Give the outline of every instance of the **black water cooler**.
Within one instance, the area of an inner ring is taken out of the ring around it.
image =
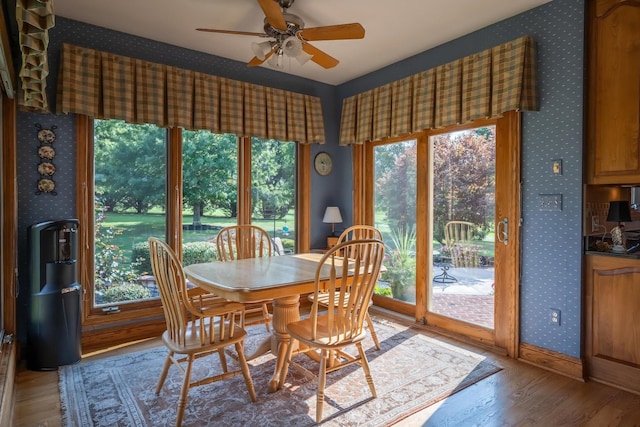
[[[81,307],[83,291],[81,286],[77,281],[77,229],[80,221],[74,219],[42,222],[29,227],[28,232],[30,259],[30,286],[29,319],[27,334],[27,367],[32,370],[52,370],[64,365],[76,363],[81,359]]]

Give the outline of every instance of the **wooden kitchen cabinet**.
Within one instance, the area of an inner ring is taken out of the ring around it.
[[[589,91],[587,159],[588,165],[587,184],[636,184],[640,182],[640,0],[595,0],[587,3],[589,8],[589,44],[587,49],[589,60]]]
[[[640,309],[640,258],[635,258],[605,255],[586,255],[585,272],[585,344],[584,353],[588,378],[635,392],[640,394],[640,324],[637,313]]]

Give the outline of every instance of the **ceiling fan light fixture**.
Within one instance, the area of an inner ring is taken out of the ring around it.
[[[271,56],[267,62],[271,67],[279,69],[283,69],[284,67],[283,59],[284,55],[283,50],[280,48],[275,54]]]
[[[253,42],[251,45],[252,50],[257,58],[264,62],[265,59],[267,54],[271,51],[272,47],[271,42],[267,41],[266,41],[259,43]]]
[[[285,39],[282,43],[281,47],[283,52],[288,56],[293,57],[297,57],[302,51],[302,41],[295,36],[290,36]]]
[[[306,64],[306,63],[314,56],[303,51],[302,52],[295,57],[295,58],[297,61],[301,66]]]

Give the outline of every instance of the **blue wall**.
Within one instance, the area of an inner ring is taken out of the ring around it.
[[[337,146],[341,104],[343,98],[439,65],[527,34],[537,41],[541,108],[540,112],[526,112],[523,116],[523,212],[521,306],[521,341],[576,357],[580,356],[581,296],[581,220],[583,105],[584,0],[554,0],[548,4],[481,30],[365,76],[335,87],[262,68],[247,68],[245,64],[120,33],[58,17],[50,35],[49,59],[51,68],[48,94],[50,103],[54,106],[59,52],[63,42],[227,77],[322,97],[326,129],[327,144],[313,147],[313,152],[330,151],[334,158],[334,172],[325,178],[312,173],[311,235],[313,247],[324,247],[323,239],[329,230],[321,221],[325,205],[341,206],[346,226],[351,224],[351,149]],[[29,224],[45,220],[75,217],[75,178],[74,117],[25,113],[18,113],[18,161],[20,254],[26,253],[26,229]],[[54,162],[58,169],[55,175],[58,195],[35,195],[37,155],[36,122],[45,128],[57,125],[56,156]],[[563,207],[561,213],[539,211],[536,202],[539,193],[563,193]],[[562,326],[554,327],[549,324],[547,312],[550,307],[562,310]],[[563,159],[564,173],[560,177],[551,174],[551,160]],[[20,279],[24,291],[27,257],[19,258]]]

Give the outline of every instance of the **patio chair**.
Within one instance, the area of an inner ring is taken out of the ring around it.
[[[316,422],[320,423],[322,419],[325,386],[327,373],[355,364],[361,365],[373,398],[377,396],[367,359],[361,343],[365,336],[364,322],[368,309],[368,305],[375,287],[385,253],[384,243],[380,240],[368,239],[347,241],[333,247],[323,256],[317,268],[315,279],[314,300],[308,318],[290,323],[286,327],[290,337],[285,360],[278,384],[282,386],[286,377],[296,342],[307,345],[308,351],[319,351],[320,361],[317,394]],[[319,312],[319,295],[328,292],[328,311]],[[322,269],[329,269],[331,279],[323,284],[319,278]],[[356,346],[357,356],[342,350],[350,346]],[[343,252],[352,254],[348,262],[343,262]],[[349,271],[354,273],[348,278]]]
[[[361,239],[376,239],[382,241],[382,236],[380,231],[375,227],[367,225],[354,225],[343,231],[339,237],[337,244],[352,240]],[[366,321],[373,341],[377,350],[380,350],[380,347],[376,332],[375,331],[374,326],[367,309],[366,316]],[[329,297],[328,293],[320,293],[318,296],[318,304],[322,307],[328,307],[328,301]],[[342,255],[350,258],[352,254],[344,250]],[[315,297],[312,293],[308,298],[312,303]],[[372,306],[372,300],[370,300],[368,306]]]
[[[162,337],[162,341],[169,351],[164,363],[155,393],[159,394],[172,364],[176,365],[184,375],[177,411],[176,426],[181,425],[188,396],[188,391],[192,387],[226,379],[239,374],[243,375],[251,401],[256,402],[256,396],[248,365],[244,355],[244,342],[247,332],[236,323],[236,317],[242,317],[243,305],[217,298],[215,304],[201,306],[197,304],[202,298],[191,299],[187,288],[186,279],[182,266],[174,252],[167,244],[156,238],[150,236],[149,241],[151,264],[162,302],[167,328]],[[191,371],[194,360],[218,352],[223,372],[191,382]],[[240,368],[229,372],[225,357],[225,348],[234,345]]]
[[[237,225],[224,227],[217,236],[216,243],[219,261],[229,261],[249,258],[266,257],[273,255],[273,248],[271,238],[265,230],[255,225]],[[272,301],[259,301],[257,302],[245,303],[245,314],[242,327],[259,324],[264,324],[268,332],[270,331],[271,317],[268,306]]]
[[[451,221],[445,224],[445,242],[451,254],[451,262],[454,267],[468,267],[468,261],[464,257],[464,245],[469,245],[472,240],[473,223],[465,221]]]

